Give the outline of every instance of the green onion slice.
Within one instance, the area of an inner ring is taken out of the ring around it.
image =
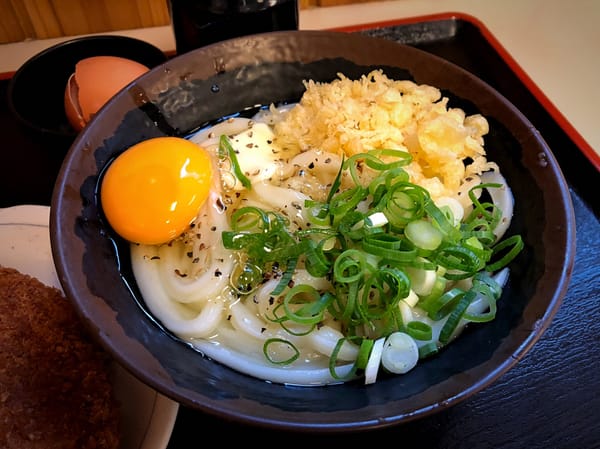
[[[245,175],[242,171],[240,166],[234,149],[229,139],[226,135],[221,135],[219,142],[219,154],[221,157],[225,157],[225,155],[230,159],[235,176],[239,179],[243,186],[247,189],[251,189],[251,182]]]
[[[236,209],[231,216],[231,229],[222,233],[223,246],[237,253],[235,274],[230,281],[239,297],[247,297],[268,279],[279,277],[279,281],[271,293],[279,302],[268,319],[293,335],[306,335],[326,319],[337,320],[344,335],[337,343],[329,360],[330,375],[338,379],[338,354],[345,341],[359,345],[358,356],[346,378],[368,368],[370,381],[377,373],[373,364],[384,338],[397,331],[404,332],[418,342],[420,359],[438,353],[454,336],[458,327],[467,322],[486,322],[495,318],[501,289],[490,274],[506,267],[525,248],[521,236],[516,235],[497,242],[494,232],[502,215],[496,204],[484,201],[478,190],[500,187],[496,184],[482,184],[469,190],[468,194],[473,204],[472,211],[459,223],[435,204],[427,190],[410,182],[405,166],[411,161],[411,156],[402,150],[380,149],[344,158],[325,200],[306,200],[309,224],[301,230],[292,230],[288,218],[280,213],[249,206]],[[268,360],[277,364],[290,364],[299,356],[299,350],[288,340],[275,338],[266,341],[263,349]],[[219,155],[230,159],[234,173],[246,188],[251,188],[250,181],[242,172],[227,136],[220,137]],[[432,326],[406,314],[410,307],[416,307],[432,321],[445,320],[438,339],[434,342]],[[296,283],[295,274],[300,268],[313,277],[328,279],[327,287],[321,291],[306,283]],[[277,353],[291,354],[283,360],[273,360],[269,354]],[[468,308],[476,299],[483,308]]]

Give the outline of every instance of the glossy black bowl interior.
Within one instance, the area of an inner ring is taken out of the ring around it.
[[[9,83],[7,95],[10,112],[31,132],[35,132],[42,138],[54,138],[61,139],[69,144],[73,141],[77,133],[68,122],[64,108],[64,93],[68,78],[74,72],[76,63],[85,58],[95,56],[117,56],[133,60],[152,68],[166,61],[166,56],[159,48],[145,41],[125,36],[101,35],[94,35],[71,39],[57,44],[44,50],[28,59],[15,73]]]
[[[452,405],[481,390],[518,362],[547,328],[566,291],[573,263],[575,231],[572,206],[567,186],[549,147],[524,116],[489,86],[462,69],[422,51],[388,41],[357,35],[318,31],[280,32],[235,39],[199,49],[170,60],[143,76],[104,107],[73,144],[65,160],[54,191],[51,212],[51,241],[57,270],[66,294],[75,302],[85,322],[118,361],[146,383],[183,404],[221,417],[257,425],[300,430],[322,431],[363,430],[409,421]],[[138,141],[160,135],[182,135],[217,118],[274,102],[296,101],[303,92],[303,80],[332,81],[340,72],[353,79],[380,67],[390,78],[407,79],[437,86],[450,98],[450,105],[462,108],[468,113],[480,112],[487,117],[491,128],[486,140],[488,159],[498,162],[516,197],[515,217],[508,233],[521,233],[527,247],[511,266],[512,273],[498,306],[497,318],[492,322],[471,327],[436,357],[423,361],[410,374],[380,378],[376,384],[365,386],[360,382],[324,387],[295,387],[271,384],[243,375],[206,358],[164,331],[145,309],[130,270],[127,245],[114,235],[102,220],[95,189],[102,169],[111,158]]]

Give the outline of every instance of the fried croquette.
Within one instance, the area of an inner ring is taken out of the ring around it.
[[[0,448],[8,449],[117,449],[119,445],[119,408],[110,380],[110,358],[86,332],[73,307],[60,290],[45,285],[35,278],[11,268],[0,267]]]

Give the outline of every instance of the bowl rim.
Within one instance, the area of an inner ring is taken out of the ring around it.
[[[335,432],[347,430],[363,430],[384,427],[413,420],[459,403],[488,386],[516,364],[539,339],[550,324],[560,305],[568,287],[574,263],[575,247],[575,226],[573,206],[566,181],[552,152],[539,133],[519,110],[488,84],[455,64],[418,49],[383,39],[359,35],[349,35],[333,31],[312,31],[303,30],[277,32],[232,39],[205,47],[174,58],[144,75],[137,81],[141,84],[167,70],[175,71],[188,58],[203,58],[218,55],[220,51],[266,44],[285,39],[315,43],[329,39],[345,45],[364,45],[368,48],[382,46],[396,55],[418,56],[420,63],[435,63],[441,71],[446,70],[494,97],[493,102],[518,121],[525,140],[540,151],[545,157],[544,166],[537,167],[531,159],[526,163],[542,177],[551,174],[554,183],[551,190],[544,193],[565,206],[560,213],[561,235],[564,240],[562,262],[559,267],[553,267],[552,290],[535,293],[547,295],[546,306],[541,316],[528,317],[527,327],[519,327],[518,346],[507,349],[500,348],[492,359],[494,363],[486,362],[484,367],[477,367],[466,375],[469,379],[468,388],[458,387],[459,380],[451,378],[445,385],[447,391],[439,401],[419,404],[414,410],[397,412],[393,415],[385,414],[390,412],[374,408],[368,416],[361,418],[343,416],[337,420],[328,420],[311,411],[300,419],[297,414],[265,409],[262,404],[245,405],[242,412],[226,401],[220,401],[188,396],[189,390],[179,388],[168,379],[142,370],[129,360],[127,352],[117,346],[117,342],[93,324],[93,313],[90,303],[98,299],[85,292],[86,285],[70,270],[77,269],[72,250],[63,243],[73,241],[72,228],[77,216],[72,216],[79,200],[68,194],[70,175],[77,165],[84,147],[90,148],[96,123],[106,115],[118,98],[114,98],[99,113],[75,141],[65,159],[53,193],[51,213],[51,241],[60,281],[68,296],[78,303],[83,318],[99,337],[102,343],[136,375],[153,387],[183,404],[223,418],[266,427],[293,430]],[[546,236],[545,240],[552,245],[558,245]],[[309,52],[319,54],[320,49],[316,47]],[[127,95],[123,92],[116,97]],[[82,251],[78,246],[77,255]]]

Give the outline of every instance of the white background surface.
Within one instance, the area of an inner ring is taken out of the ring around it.
[[[483,23],[546,96],[596,153],[600,155],[600,83],[600,1],[592,0],[389,0],[352,5],[302,10],[300,14],[300,29],[322,29],[407,18],[439,13],[456,12],[470,15]],[[0,73],[13,72],[31,56],[49,46],[66,39],[62,38],[0,45]],[[165,51],[174,51],[174,42],[170,27],[157,27],[148,29],[130,30],[113,33],[133,36],[149,41]]]

